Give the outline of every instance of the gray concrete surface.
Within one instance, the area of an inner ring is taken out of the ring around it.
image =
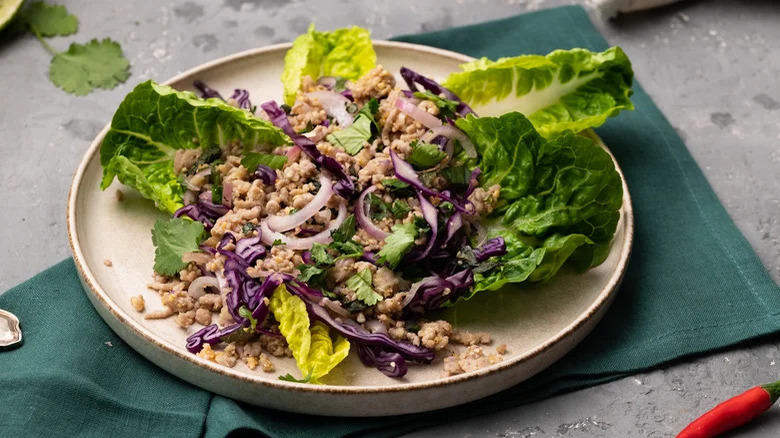
[[[111,91],[97,91],[85,97],[73,97],[55,88],[45,77],[50,57],[31,35],[0,41],[0,193],[4,211],[0,218],[4,251],[0,256],[0,292],[70,255],[65,230],[65,201],[72,174],[91,139],[110,118],[117,105],[134,84],[149,77],[161,80],[206,61],[241,50],[292,39],[310,23],[312,10],[318,26],[329,28],[354,24],[370,28],[376,38],[456,26],[574,2],[562,0],[446,0],[427,1],[205,0],[156,1],[53,0],[64,4],[81,19],[80,30],[75,36],[50,40],[52,45],[63,50],[69,42],[109,36],[120,42],[133,67],[129,82]],[[622,45],[632,58],[637,77],[682,136],[735,222],[747,237],[776,281],[780,281],[780,30],[780,5],[775,1],[690,1],[606,23],[593,14],[594,21],[610,43]],[[669,437],[703,409],[754,384],[776,380],[780,375],[778,336],[755,343],[536,403],[413,433],[409,436],[584,437]],[[780,437],[780,409],[741,433],[740,437]]]

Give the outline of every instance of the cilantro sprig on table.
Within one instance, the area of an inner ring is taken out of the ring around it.
[[[129,78],[130,63],[124,56],[118,43],[108,38],[102,40],[94,39],[85,44],[71,43],[68,49],[62,52],[57,50],[46,41],[44,37],[65,36],[73,34],[78,30],[78,20],[76,16],[69,13],[64,6],[47,4],[41,1],[32,3],[20,13],[19,22],[29,30],[53,56],[49,70],[49,78],[57,86],[69,93],[77,95],[85,95],[97,88],[112,89]]]

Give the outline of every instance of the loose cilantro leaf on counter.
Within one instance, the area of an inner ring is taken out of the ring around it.
[[[69,93],[80,95],[86,95],[95,88],[112,89],[118,84],[127,80],[130,75],[129,70],[130,63],[123,55],[119,44],[110,39],[106,38],[101,41],[94,39],[85,45],[72,43],[67,51],[55,54],[51,62],[49,75],[53,83]]]
[[[414,224],[409,223],[401,225],[394,225],[391,232],[385,239],[385,246],[378,252],[378,265],[388,263],[391,269],[397,267],[403,257],[412,247],[417,236],[417,229]]]
[[[158,219],[155,223],[152,232],[152,240],[155,247],[155,255],[154,272],[166,275],[174,275],[187,266],[182,260],[182,254],[189,252],[197,251],[203,235],[204,227],[202,223],[180,218],[174,218],[169,220]]]
[[[21,14],[20,20],[30,27],[31,31],[45,37],[62,36],[66,36],[75,33],[78,28],[78,20],[76,16],[68,12],[64,5],[50,5],[40,1],[31,3]]]
[[[375,291],[372,286],[372,274],[369,268],[365,268],[348,279],[345,284],[346,288],[355,292],[357,299],[369,306],[374,305],[382,299],[382,296]]]
[[[427,143],[423,143],[416,140],[411,142],[412,151],[407,161],[419,169],[427,169],[432,167],[439,163],[446,157],[446,153],[444,151],[440,150],[438,145]]]
[[[282,155],[247,152],[241,160],[241,165],[251,173],[255,172],[260,164],[270,167],[272,169],[282,169],[287,161],[287,157]]]

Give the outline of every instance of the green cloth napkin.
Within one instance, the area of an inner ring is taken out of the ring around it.
[[[593,333],[568,356],[529,381],[478,402],[433,413],[381,418],[333,418],[301,415],[257,408],[206,392],[160,370],[130,349],[103,323],[82,292],[72,260],[66,260],[0,296],[0,307],[16,313],[23,323],[25,343],[21,349],[0,353],[0,430],[4,436],[96,436],[222,437],[261,432],[270,436],[329,437],[348,435],[392,436],[414,429],[488,412],[615,379],[684,356],[701,353],[780,330],[780,289],[774,284],[750,246],[731,221],[681,140],[641,87],[634,84],[636,111],[623,113],[598,130],[624,170],[634,203],[636,227],[634,251],[625,279],[609,312]],[[558,48],[583,47],[598,51],[608,47],[581,7],[564,7],[467,27],[398,38],[478,56],[497,57],[533,53],[543,54]]]

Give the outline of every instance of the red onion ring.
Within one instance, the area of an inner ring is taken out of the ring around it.
[[[187,293],[193,298],[198,299],[206,294],[206,287],[212,287],[219,290],[219,283],[217,277],[206,276],[202,276],[197,278],[190,283]]]
[[[375,319],[371,319],[373,320],[368,320],[364,323],[364,327],[372,333],[379,333],[388,334],[387,327],[383,323]]]
[[[331,180],[322,173],[319,178],[321,186],[319,191],[311,201],[305,206],[293,214],[285,216],[272,216],[267,219],[268,228],[272,231],[282,232],[290,230],[302,224],[312,217],[323,208],[324,208],[334,193]]]
[[[288,159],[287,164],[290,164],[298,160],[301,154],[301,150],[300,147],[296,146],[291,146],[287,151],[285,155],[286,155],[287,159]]]
[[[422,141],[429,142],[441,135],[449,139],[455,140],[459,141],[464,150],[469,157],[473,158],[477,157],[477,153],[473,144],[467,136],[460,130],[458,128],[448,124],[444,124],[438,127],[430,128],[433,129],[422,137]]]
[[[428,128],[433,129],[442,126],[442,122],[438,118],[424,110],[401,98],[397,98],[395,103],[396,108],[405,113]]]
[[[298,250],[311,249],[313,243],[318,243],[327,244],[332,241],[331,232],[338,228],[346,219],[348,213],[345,203],[339,204],[339,212],[337,218],[330,222],[327,228],[318,234],[307,238],[293,238],[280,233],[271,231],[266,221],[261,222],[261,239],[264,244],[268,245],[272,245],[275,240],[279,240],[289,249]]]
[[[388,233],[376,226],[369,216],[370,205],[365,202],[366,196],[376,190],[377,186],[372,186],[360,193],[355,209],[356,218],[361,227],[371,236],[379,240],[383,240],[387,237]]]
[[[211,261],[213,255],[203,252],[189,252],[182,254],[182,261],[186,263],[194,262],[198,264],[205,264]]]
[[[317,99],[328,114],[333,117],[340,127],[345,128],[349,126],[353,123],[353,116],[346,110],[346,106],[351,102],[347,98],[340,94],[332,91],[324,90],[320,90],[307,93],[307,96],[314,99]]]
[[[324,297],[317,303],[321,306],[324,307],[341,316],[345,318],[350,318],[351,316],[350,312],[343,308],[340,303],[333,301],[326,297]]]
[[[233,190],[233,186],[231,182],[226,181],[223,182],[222,201],[223,205],[229,208],[232,206]]]

